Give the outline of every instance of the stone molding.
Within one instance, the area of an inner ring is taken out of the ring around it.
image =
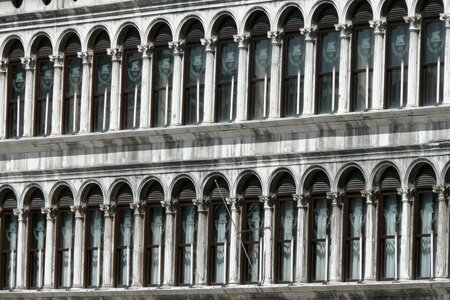
[[[35,66],[35,61],[30,57],[23,57],[21,58],[20,59],[21,63],[24,65],[26,70],[34,70]]]
[[[282,40],[283,32],[282,30],[278,31],[269,31],[267,32],[267,36],[270,40],[271,39],[273,47],[274,46],[279,46],[282,44]]]
[[[361,190],[361,196],[364,198],[366,198],[366,204],[371,205],[375,205],[378,203],[379,193],[378,191],[365,190]]]
[[[410,25],[409,30],[412,31],[420,31],[420,23],[421,17],[420,15],[417,15],[413,16],[406,16],[402,19],[406,20],[404,21]]]
[[[154,47],[153,43],[150,43],[146,45],[139,45],[137,46],[138,52],[142,53],[142,58],[145,59],[150,59],[152,56],[152,51],[151,51]]]
[[[297,208],[307,209],[309,206],[310,199],[310,195],[308,194],[293,194],[293,199],[296,203],[297,201]]]
[[[351,37],[352,25],[349,23],[344,23],[342,24],[336,24],[335,26],[335,30],[340,32],[340,37],[343,38],[348,39]]]
[[[29,210],[27,209],[19,208],[15,208],[17,209],[13,209],[13,214],[18,217],[18,221],[20,222],[24,222],[27,219]]]
[[[46,215],[46,217],[47,221],[51,221],[53,222],[55,218],[56,214],[56,208],[54,207],[42,207],[41,209],[41,213]]]
[[[227,197],[226,200],[227,204],[231,206],[231,210],[236,211],[240,211],[241,208],[243,203],[243,198],[241,197]]]
[[[264,209],[272,209],[275,202],[276,197],[270,196],[258,196],[259,200],[259,202],[264,204]]]
[[[206,198],[199,198],[197,199],[193,199],[192,202],[197,208],[198,212],[207,212],[209,206],[210,200]]]
[[[146,207],[147,209],[147,204],[145,203],[130,203],[130,209],[134,210],[134,214],[136,215],[143,216],[145,213]]]

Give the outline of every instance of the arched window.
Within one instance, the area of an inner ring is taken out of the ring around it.
[[[62,188],[57,196],[56,205],[57,203],[56,228],[57,233],[56,236],[56,260],[55,283],[56,288],[70,288],[72,284],[73,264],[74,229],[75,225],[75,221],[74,214],[69,207],[74,205],[72,191],[67,187]]]
[[[441,0],[434,0],[430,1],[424,1],[424,5],[422,9],[422,40],[421,79],[421,100],[420,105],[436,105],[441,103],[443,98],[444,72],[444,50],[446,33],[445,32],[444,22],[439,19],[439,13],[443,13],[443,6]]]
[[[122,184],[117,193],[115,200],[116,206],[114,218],[114,246],[114,265],[115,269],[114,273],[115,285],[117,287],[128,287],[131,283],[133,246],[134,220],[134,215],[130,205],[133,201],[133,194],[131,188],[126,184]]]
[[[107,49],[110,48],[110,40],[108,35],[104,30],[96,36],[93,48],[93,89],[91,115],[91,131],[97,132],[109,130],[110,112],[111,86],[111,76],[112,66],[111,57],[107,53]]]
[[[229,190],[228,185],[222,177],[217,176],[211,179],[206,186],[205,195],[210,201],[209,212],[209,227],[210,229],[208,233],[209,237],[209,252],[208,250],[209,258],[209,284],[226,284],[228,275],[229,250],[230,234],[230,219],[228,207],[226,205],[225,198],[229,196]]]
[[[343,235],[344,239],[343,260],[342,266],[343,268],[343,277],[344,281],[362,281],[364,274],[364,238],[365,228],[366,206],[366,200],[361,196],[361,191],[365,190],[365,180],[362,173],[358,170],[351,170],[344,179],[345,179],[345,184],[343,185],[344,193]]]
[[[308,216],[308,224],[309,230],[308,234],[309,238],[308,253],[308,282],[327,282],[329,279],[329,270],[331,235],[331,230],[330,226],[331,222],[331,201],[327,199],[327,194],[330,190],[329,180],[325,173],[321,172],[316,173],[309,184],[308,190],[310,197]]]
[[[299,29],[304,27],[304,21],[302,15],[298,9],[293,9],[286,15],[283,26],[284,39],[283,46],[283,78],[282,97],[281,108],[282,116],[286,117],[302,115],[303,110],[304,74],[304,61],[305,45],[304,36],[300,34]]]
[[[28,262],[27,287],[31,289],[38,289],[43,287],[44,277],[45,248],[46,246],[46,217],[41,210],[45,205],[44,197],[42,193],[39,189],[35,189],[30,195],[29,204],[28,227],[28,251],[27,256]]]
[[[387,27],[386,31],[387,35],[386,48],[386,52],[385,97],[385,108],[396,108],[403,107],[407,102],[407,90],[409,41],[409,25],[404,21],[403,17],[407,16],[407,7],[404,1],[391,1],[386,12]]]
[[[81,103],[81,86],[83,73],[82,60],[76,54],[81,51],[81,45],[78,37],[74,33],[67,41],[64,52],[64,90],[62,122],[63,126],[63,134],[73,134],[79,132],[79,123]]]
[[[204,102],[205,63],[206,65],[205,47],[201,45],[200,39],[204,38],[204,30],[202,24],[196,20],[191,23],[187,29],[185,39],[186,44],[185,47],[184,84],[185,85],[184,92],[184,124],[195,124],[203,122]]]
[[[339,78],[340,42],[339,32],[335,29],[334,25],[338,23],[338,17],[336,11],[333,6],[327,4],[320,12],[317,18],[317,25],[318,29],[317,40],[317,82],[316,89],[317,93],[316,110],[318,114],[335,112],[337,107],[339,84]]]
[[[248,119],[253,120],[263,119],[267,117],[270,98],[270,82],[271,70],[272,48],[271,39],[268,38],[267,34],[270,29],[270,23],[265,13],[261,12],[257,12],[249,21],[248,29],[250,33],[250,50],[249,55],[250,61],[249,76]]]
[[[373,62],[374,42],[373,30],[369,25],[369,21],[373,19],[372,10],[370,4],[366,1],[359,3],[353,12],[352,21],[353,28],[352,37],[353,46],[352,65],[352,74],[351,105],[350,107],[351,111],[362,111],[370,109],[372,101]]]
[[[288,174],[283,174],[278,180],[272,190],[276,196],[275,211],[275,228],[274,232],[275,236],[275,259],[274,263],[276,278],[275,276],[275,281],[279,283],[294,282],[295,250],[295,242],[297,223],[297,210],[294,206],[293,196],[296,192],[295,182],[292,176]]]
[[[6,132],[7,138],[15,138],[22,137],[23,133],[24,115],[24,104],[26,76],[24,65],[22,64],[20,59],[24,57],[24,51],[21,42],[17,41],[11,46],[8,58],[8,74],[7,95],[8,99],[7,104],[7,121],[6,119],[7,128]]]
[[[176,272],[176,285],[191,285],[194,283],[196,231],[197,227],[197,217],[196,208],[191,200],[196,199],[196,194],[194,184],[189,180],[185,179],[180,185],[177,192],[175,195],[178,201],[176,216],[177,220],[176,221]]]
[[[242,187],[240,194],[244,199],[242,210],[241,239],[245,250],[241,250],[241,279],[242,283],[257,283],[262,281],[263,241],[263,232],[264,220],[263,203],[261,203],[258,197],[262,195],[261,185],[257,177],[253,175],[250,175],[241,182]]]
[[[435,276],[436,264],[436,242],[438,237],[437,232],[438,202],[437,195],[433,193],[432,187],[436,184],[436,176],[432,167],[428,165],[424,165],[418,170],[414,180],[414,222],[413,226],[414,230],[413,257],[413,270],[415,279],[432,278]]]
[[[18,223],[18,219],[16,215],[14,215],[13,209],[17,209],[17,202],[14,194],[10,189],[4,193],[1,200],[2,206],[1,225],[0,248],[1,253],[0,260],[0,279],[1,289],[13,289],[15,286],[15,279],[17,272],[17,255]]]
[[[215,122],[226,122],[234,120],[236,115],[237,80],[239,55],[237,43],[233,41],[233,36],[237,34],[236,24],[232,18],[228,16],[226,16],[219,20],[217,34],[218,42],[217,47],[216,64],[217,68],[216,75],[216,92],[215,115]]]
[[[49,56],[52,55],[52,46],[48,38],[44,38],[37,44],[36,57],[36,78],[35,89],[36,87],[35,95],[34,126],[34,135],[39,136],[45,136],[51,133],[52,115],[52,104],[53,90],[54,70],[53,63],[50,62]]]
[[[162,285],[164,260],[165,214],[164,208],[161,205],[161,201],[164,201],[164,192],[162,187],[157,181],[149,184],[143,191],[142,198],[147,204],[145,219],[145,237],[144,242],[145,246],[144,265],[144,273],[145,279],[144,281],[146,286],[158,286]]]
[[[85,229],[85,248],[84,261],[85,287],[100,287],[102,280],[102,264],[104,221],[104,213],[99,208],[102,203],[103,205],[103,195],[101,189],[96,185],[89,189],[86,198]]]
[[[156,30],[154,37],[152,38],[154,46],[153,51],[153,79],[152,90],[153,88],[152,123],[152,127],[160,127],[169,125],[170,121],[172,100],[173,70],[174,65],[173,50],[169,48],[168,43],[172,41],[172,34],[168,25],[163,22]]]
[[[121,129],[127,129],[138,128],[140,123],[140,105],[141,101],[140,97],[141,90],[142,60],[142,56],[138,51],[137,45],[140,45],[140,36],[138,31],[133,26],[125,33],[125,37],[123,41],[122,75],[122,86],[121,109]]]
[[[379,258],[377,277],[380,280],[398,280],[399,274],[401,243],[401,222],[402,206],[401,197],[396,190],[401,187],[400,179],[398,173],[392,166],[385,170],[380,178],[379,185],[380,196],[378,204],[378,253],[377,257]]]

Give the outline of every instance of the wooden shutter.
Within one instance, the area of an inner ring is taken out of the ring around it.
[[[260,183],[257,177],[253,176],[246,182],[245,181],[245,186],[243,192],[243,196],[246,197],[255,197],[260,196],[262,195],[262,191]]]
[[[321,12],[318,17],[317,25],[319,28],[334,27],[335,24],[338,24],[338,18],[337,13],[333,6],[331,5],[326,5],[326,6]]]
[[[48,38],[45,38],[39,42],[39,44],[36,54],[38,58],[46,58],[48,59],[51,54],[52,56],[52,47],[51,43]]]
[[[154,44],[157,45],[162,45],[167,46],[169,42],[173,40],[172,33],[168,25],[166,24],[162,24],[157,30],[157,31],[154,38]]]
[[[24,57],[24,52],[22,44],[18,41],[16,41],[12,46],[8,58],[9,56],[9,60],[20,60],[20,58]]]
[[[40,189],[35,189],[30,196],[29,203],[29,208],[32,209],[40,209],[43,207],[45,207],[45,202],[43,194]]]
[[[103,204],[103,195],[101,190],[100,187],[96,186],[93,186],[89,191],[86,200],[86,202],[88,206],[98,206],[102,204]]]
[[[137,50],[136,46],[140,44],[140,36],[138,30],[133,27],[128,30],[124,39],[123,46],[126,48],[133,48],[133,47]]]
[[[425,4],[422,7],[422,15],[425,16],[433,16],[431,15],[439,16],[439,13],[443,13],[443,8],[442,1],[440,0],[427,0],[422,2]]]
[[[434,171],[432,167],[428,165],[421,167],[416,178],[415,188],[427,187],[431,187],[436,184],[436,179]]]
[[[388,6],[386,15],[387,19],[402,19],[403,17],[408,15],[406,3],[403,1],[390,1],[390,6]]]
[[[126,184],[122,184],[117,193],[116,199],[116,203],[119,204],[125,204],[132,203],[133,201],[133,194],[131,188]]]
[[[2,207],[4,210],[17,208],[17,203],[15,195],[10,189],[9,191],[7,191],[3,199]]]
[[[229,197],[229,189],[227,184],[226,181],[221,178],[218,178],[217,181],[219,188],[217,186],[214,181],[212,184],[212,187],[210,191],[209,196],[214,200],[222,200],[222,197],[227,198],[225,197]]]
[[[293,9],[287,14],[284,25],[284,30],[286,31],[290,31],[299,32],[299,29],[304,27],[304,21],[303,17],[301,13],[298,9]]]
[[[202,25],[198,20],[194,21],[190,25],[187,30],[186,37],[186,41],[189,42],[199,42],[202,37],[203,39],[204,35],[204,30]]]
[[[312,182],[311,181],[309,192],[312,193],[325,193],[330,191],[330,187],[329,180],[325,173],[322,172],[313,177]]]
[[[219,39],[230,38],[237,34],[236,24],[235,24],[234,20],[230,17],[226,17],[221,23],[217,34]]]
[[[160,203],[160,201],[164,201],[164,192],[162,186],[158,183],[153,183],[148,190],[146,195],[145,198],[148,203]]]
[[[360,24],[363,23],[368,25],[368,22],[373,19],[372,9],[369,3],[365,1],[360,4],[355,10],[352,20],[353,24],[358,23]]]
[[[73,195],[71,190],[67,187],[66,187],[62,189],[58,196],[58,202],[57,200],[58,206],[58,207],[62,208],[66,208],[72,206],[74,201],[73,200]]]
[[[291,175],[286,174],[279,180],[278,185],[276,189],[276,194],[279,195],[291,195],[296,193],[296,187],[295,182]]]
[[[250,26],[250,31],[252,35],[267,35],[267,32],[270,31],[270,23],[267,17],[264,12],[259,12],[254,18],[251,25]]]
[[[104,31],[102,31],[96,38],[94,46],[94,50],[97,51],[106,51],[106,49],[111,47],[110,42],[110,40],[108,34]]]
[[[346,186],[346,191],[356,191],[358,192],[365,189],[365,180],[361,172],[359,171],[353,171],[349,174],[348,179]]]
[[[190,201],[191,200],[196,199],[196,193],[195,188],[193,184],[190,180],[185,180],[181,185],[179,189],[179,200],[186,200]]]
[[[66,44],[65,53],[70,55],[74,55],[81,51],[81,46],[80,42],[78,38],[74,33],[69,39]]]
[[[390,167],[389,169],[385,171],[380,180],[380,189],[393,189],[400,188],[401,186],[399,176],[397,172],[394,168]]]

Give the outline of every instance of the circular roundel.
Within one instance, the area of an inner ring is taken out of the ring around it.
[[[19,8],[22,4],[23,0],[11,0],[11,3],[17,8]]]

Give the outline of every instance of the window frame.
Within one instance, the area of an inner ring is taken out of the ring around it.
[[[166,236],[165,227],[165,221],[166,214],[165,210],[159,203],[155,203],[147,202],[145,211],[144,222],[145,226],[144,233],[144,244],[143,271],[143,280],[144,286],[149,287],[160,287],[163,281],[164,271],[164,264],[165,242],[165,234]],[[150,219],[154,214],[150,211],[156,208],[161,208],[162,212],[163,220],[163,226],[161,234],[160,244],[153,244],[150,242],[152,233],[150,226]],[[159,248],[161,252],[159,255],[160,262],[159,260],[160,267],[159,272],[158,284],[153,284],[149,281],[152,279],[150,275],[150,267],[151,261],[149,252],[154,248]]]
[[[109,130],[110,124],[110,114],[107,112],[111,109],[106,109],[106,115],[103,116],[102,119],[106,117],[107,121],[105,123],[105,128],[102,127],[100,130],[96,129],[100,126],[96,122],[98,114],[104,112],[98,112],[97,109],[98,104],[97,103],[97,97],[104,96],[104,93],[97,92],[96,89],[97,84],[98,60],[99,56],[104,56],[109,57],[111,64],[112,69],[112,61],[111,56],[107,54],[107,50],[102,48],[103,49],[96,49],[94,46],[92,57],[92,81],[91,102],[90,125],[90,132],[105,132]],[[105,98],[103,101],[103,109],[105,105],[111,107],[111,86],[109,90],[109,96],[108,93],[106,101],[110,102],[105,104]]]
[[[124,43],[122,52],[121,75],[120,108],[121,106],[120,117],[120,130],[131,130],[138,129],[140,126],[141,97],[142,97],[142,67],[143,63],[142,56],[139,52],[137,47],[138,45],[130,45],[126,46]],[[140,59],[141,75],[136,89],[136,85],[133,90],[127,89],[126,85],[127,81],[127,73],[129,60],[127,55],[133,53],[133,52],[141,56]],[[127,126],[128,121],[127,114],[129,107],[130,106],[126,106],[127,102],[126,98],[127,98],[129,94],[135,94],[136,90],[138,95],[134,95],[134,97],[137,97],[136,105],[137,107],[135,108],[133,102],[133,110],[136,110],[136,121],[133,115],[132,124],[131,128]],[[135,122],[136,126],[133,126]]]
[[[133,254],[135,237],[134,236],[134,214],[128,203],[118,203],[115,208],[114,219],[114,238],[113,261],[113,286],[117,288],[126,288],[130,287],[132,283],[133,265]],[[130,245],[124,246],[119,245],[120,231],[120,224],[122,220],[120,216],[121,216],[121,211],[126,211],[126,209],[130,211],[133,224],[131,235]],[[127,258],[131,261],[127,262],[129,264],[128,275],[128,284],[124,285],[124,284],[119,283],[121,274],[120,269],[121,265],[120,264],[119,255],[121,251],[128,250],[129,247],[130,258]]]
[[[55,261],[54,284],[54,288],[59,289],[67,289],[71,287],[73,283],[73,276],[74,270],[73,265],[74,257],[75,226],[75,215],[71,211],[70,207],[59,207],[56,212],[56,223],[55,221],[56,229],[56,235],[54,240],[55,244]],[[71,213],[72,217],[73,232],[72,233],[72,248],[62,248],[61,242],[62,234],[62,213]],[[61,283],[63,252],[65,251],[69,251],[70,262],[72,266],[69,266],[70,270],[69,286],[64,286],[65,283]]]
[[[18,218],[14,214],[13,209],[7,209],[3,208],[1,212],[1,216],[0,220],[1,224],[0,249],[1,253],[0,260],[0,290],[10,290],[12,286],[7,286],[6,282],[11,276],[6,274],[7,268],[5,256],[9,254],[10,255],[14,255],[10,250],[5,249],[5,245],[7,244],[6,239],[6,224],[5,220],[7,215],[14,216],[17,228],[18,230]],[[14,263],[14,276],[17,276],[17,259],[18,261],[17,252],[18,232],[17,230],[16,237],[16,246]],[[12,282],[16,282],[16,278],[12,278]]]
[[[25,82],[26,80],[26,70],[23,66],[22,62],[18,59],[15,58],[8,61],[7,70],[7,84],[6,119],[6,129],[5,133],[7,139],[17,139],[23,137],[24,129],[24,111],[26,82],[24,83],[24,90],[23,92],[24,96],[20,101],[21,107],[21,115],[22,121],[19,120],[19,133],[17,133],[17,118],[16,120],[16,124],[12,124],[13,118],[12,116],[14,104],[16,104],[15,114],[17,114],[18,107],[17,106],[17,101],[13,99],[13,80],[12,76],[14,66],[22,66],[23,71],[25,76],[24,78]]]
[[[43,264],[42,270],[41,279],[42,284],[44,284],[44,277],[45,269],[44,271],[46,256],[45,258],[46,246],[47,224],[45,214],[44,216],[40,209],[39,209],[33,208],[28,212],[27,223],[27,266],[28,264],[27,273],[27,281],[26,285],[27,289],[38,290],[44,287],[34,286],[33,287],[32,282],[35,274],[33,264],[34,261],[33,254],[42,251],[42,255],[43,261],[39,263]],[[43,248],[41,249],[31,247],[32,243],[33,225],[34,215],[43,215],[44,231],[44,235]]]
[[[100,260],[104,250],[103,244],[104,246],[103,237],[101,240],[101,247],[93,247],[89,246],[91,241],[89,232],[91,224],[90,219],[92,212],[98,211],[102,217],[103,229],[103,235],[104,233],[104,229],[105,221],[103,213],[97,205],[91,205],[87,204],[86,208],[84,220],[85,220],[84,229],[84,237],[85,235],[84,244],[84,268],[83,272],[84,276],[83,288],[98,288],[95,286],[89,285],[89,280],[91,277],[90,271],[92,267],[90,258],[93,252],[99,250],[100,252]],[[102,286],[103,274],[103,260],[101,260],[99,274],[99,283],[98,287]]]
[[[33,136],[47,136],[51,133],[52,127],[52,114],[53,92],[53,82],[52,84],[52,88],[49,94],[49,98],[48,111],[49,115],[47,117],[48,121],[47,128],[45,128],[45,122],[44,125],[44,134],[40,134],[39,132],[41,128],[39,123],[41,116],[39,109],[43,102],[46,105],[47,99],[40,98],[41,88],[41,72],[43,64],[48,62],[52,67],[53,75],[54,77],[54,66],[50,61],[49,57],[41,56],[37,56],[36,60],[35,81],[35,96],[34,103],[35,107],[33,115],[34,116],[33,129]]]
[[[80,112],[81,104],[81,100],[82,84],[80,81],[80,95],[74,99],[78,101],[77,102],[78,117],[71,111],[69,107],[71,98],[67,95],[68,91],[69,65],[68,66],[69,59],[79,59],[80,61],[81,73],[83,77],[83,65],[76,52],[67,52],[67,49],[65,49],[64,54],[63,85],[63,89],[61,121],[61,130],[63,135],[75,134],[79,133],[80,128],[80,124],[81,110]],[[72,124],[68,124],[70,119],[68,114],[73,113],[73,118],[77,118],[75,129],[75,132]],[[82,45],[79,43],[80,49]]]
[[[173,70],[175,61],[174,59],[173,50],[165,43],[156,43],[152,49],[152,74],[151,97],[152,101],[151,110],[151,126],[157,128],[165,127],[170,125],[171,121],[171,109],[173,98]],[[172,51],[172,69],[171,80],[168,81],[168,86],[169,94],[167,103],[165,105],[169,104],[169,107],[166,107],[167,112],[168,110],[167,121],[166,119],[163,126],[157,125],[157,113],[160,106],[156,105],[158,100],[156,96],[162,91],[166,88],[158,87],[157,88],[158,64],[158,50],[163,50],[167,49]]]

